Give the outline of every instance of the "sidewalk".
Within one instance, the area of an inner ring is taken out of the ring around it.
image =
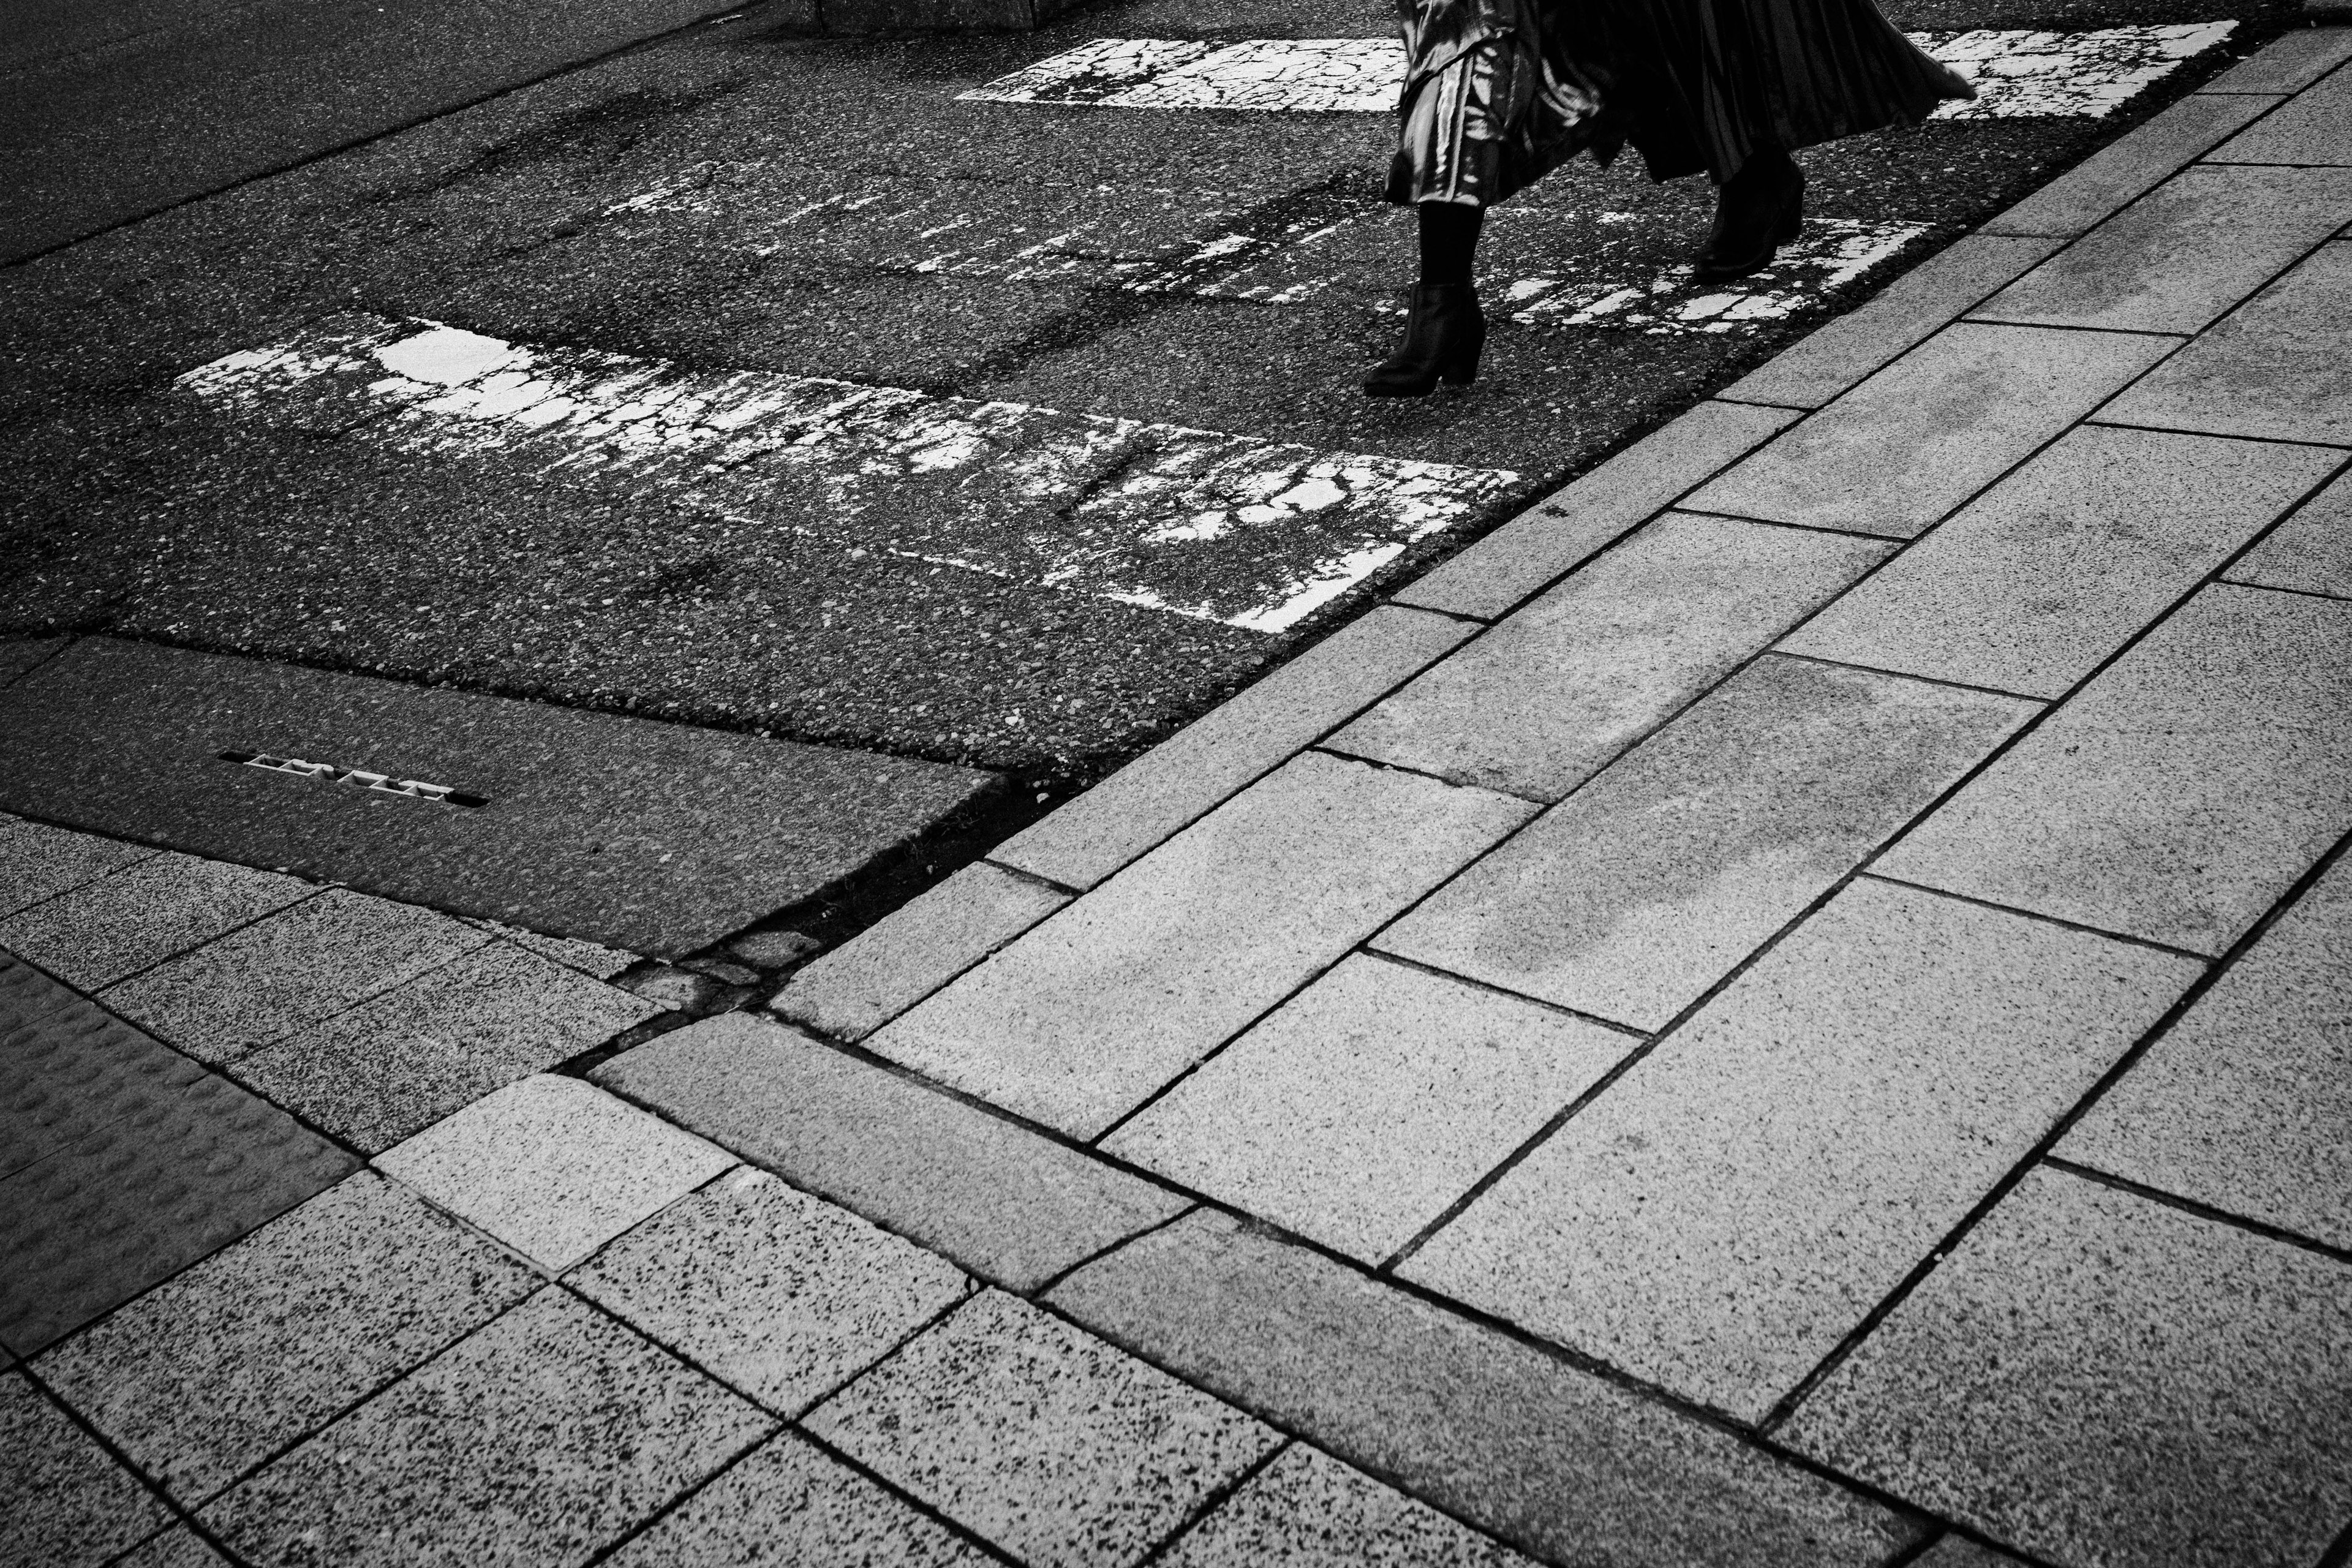
[[[242,868],[0,821],[0,1048],[11,1075],[0,1173],[0,1425],[15,1455],[0,1563],[752,1563],[1825,1564],[2329,1564],[2352,1552],[2352,30],[2293,33],[1709,402],[1606,464],[845,946],[793,971],[716,952],[699,974]]]

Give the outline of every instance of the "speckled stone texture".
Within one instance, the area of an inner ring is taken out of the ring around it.
[[[1402,1266],[1404,1277],[1747,1421],[1758,1421],[1847,1334],[2154,1023],[2199,972],[2191,961],[1867,879],[1840,894],[1511,1171]]]
[[[242,1060],[237,1075],[366,1152],[379,1152],[505,1085],[586,1051],[658,1011],[654,1005],[531,953],[494,942]]]
[[[1179,1526],[1211,1493],[1280,1441],[1258,1422],[1016,1299],[985,1291],[807,1419],[807,1428],[980,1535],[1038,1568],[1125,1568]]]
[[[1530,1561],[1309,1447],[1294,1445],[1175,1543],[1159,1561],[1172,1568],[1254,1568],[1278,1563],[1289,1568],[1523,1568]]]
[[[1373,1265],[1393,1253],[1640,1043],[1633,1037],[1519,999],[1377,958],[1352,954],[1107,1139],[1104,1151]]]
[[[1659,519],[1340,731],[1330,743],[1340,752],[1545,801],[1561,797],[1883,559],[1893,547],[1862,540],[1675,512]]]
[[[161,1532],[119,1560],[114,1568],[229,1568],[225,1559],[184,1523]]]
[[[790,1434],[780,1436],[746,1458],[607,1560],[615,1568],[978,1568],[995,1560],[901,1498]]]
[[[2058,1172],[2030,1174],[1804,1403],[1779,1436],[1799,1450],[2043,1559],[2101,1568],[2268,1568],[2315,1563],[2352,1511],[2352,1267]]]
[[[2056,1151],[2061,1157],[2352,1251],[2352,858],[2340,858],[2068,1133]]]
[[[609,980],[640,960],[637,954],[583,940],[553,935],[488,920],[474,919],[467,922],[504,938],[530,951],[601,980]]]
[[[2175,613],[1888,852],[1877,865],[1890,876],[2212,955],[2221,952],[2352,824],[2352,604],[2217,584]]]
[[[258,1567],[529,1562],[556,1568],[577,1564],[773,1429],[772,1419],[559,1289],[539,1294],[302,1444],[207,1507],[200,1516],[239,1555]]]
[[[1475,629],[1454,620],[1393,606],[1379,606],[1303,653],[992,852],[992,858],[1074,889],[1090,888],[1310,743],[1465,640]]]
[[[983,861],[964,868],[830,953],[797,972],[771,1004],[779,1015],[844,1040],[859,1040],[1066,903],[1068,896]]]
[[[9,915],[159,853],[150,847],[103,838],[0,813],[0,916]]]
[[[2020,1560],[1959,1535],[1947,1533],[1916,1561],[1916,1568],[2020,1568]]]
[[[1250,1232],[1232,1217],[1203,1211],[1134,1242],[1056,1285],[1047,1300],[1102,1335],[1544,1560],[1649,1568],[1860,1568],[1885,1563],[1920,1534],[1906,1518],[1660,1404],[1307,1249]]]
[[[111,988],[106,993],[106,1005],[200,1059],[215,1064],[229,1062],[415,977],[489,941],[487,933],[429,910],[340,889],[330,889]]]
[[[1984,225],[1990,234],[2065,237],[2092,227],[2235,132],[2278,102],[2277,97],[2189,96],[2171,105],[2130,135],[2113,142]]]
[[[734,1156],[579,1079],[541,1074],[513,1083],[377,1157],[375,1165],[551,1271],[562,1271],[734,1163]]]
[[[780,1415],[795,1415],[844,1384],[966,1296],[969,1282],[951,1264],[761,1172],[740,1171],[675,1204],[574,1272],[572,1286],[653,1338]]]
[[[2044,698],[2060,698],[2328,475],[2342,455],[2317,448],[2176,433],[2083,426],[2043,451],[1783,642],[1789,651]]]
[[[2016,462],[2112,396],[2175,346],[2158,337],[1964,323],[1946,329],[1696,493],[1687,504],[1696,510],[1907,539],[1916,537]]]
[[[529,1270],[395,1184],[362,1171],[165,1283],[41,1358],[41,1373],[65,1399],[186,1506],[198,1504],[285,1446],[519,1301],[540,1281]]]
[[[18,1373],[0,1373],[0,1449],[8,1458],[0,1468],[0,1561],[12,1568],[47,1568],[103,1562],[173,1520],[166,1507],[93,1442]]]
[[[152,856],[0,921],[0,943],[85,991],[105,986],[312,893],[312,887],[293,878],[177,854]]]
[[[274,1108],[224,1080],[207,1076],[89,1134],[0,1183],[0,1335],[9,1350],[26,1354],[228,1243],[347,1175],[356,1162]]]
[[[1186,1205],[1179,1196],[1008,1121],[772,1024],[735,1013],[715,1017],[649,1041],[594,1070],[595,1080],[723,1143],[741,1155],[931,1248],[1005,1289],[1026,1291],[1122,1238],[1171,1217]]]
[[[1724,683],[1601,775],[1373,940],[1378,949],[1642,1029],[1661,1028],[1958,779],[2036,710],[2029,702],[1769,655]]]
[[[2288,32],[2221,74],[2200,90],[2208,93],[2281,94],[2295,92],[2314,83],[2352,57],[2352,28],[2305,28]]]
[[[2352,165],[2352,74],[2339,68],[2298,94],[2294,100],[2222,145],[2211,157],[2216,163]]]
[[[1534,807],[1510,798],[1312,752],[1296,759],[868,1039],[874,1052],[1081,1139],[1092,1138],[1530,815]]]
[[[2341,477],[2295,511],[2230,568],[2227,577],[2231,581],[2352,599],[2352,476]]]
[[[100,1007],[66,992],[64,1005],[0,1034],[0,1176],[6,1176],[116,1121],[151,1121],[186,1087],[207,1078],[201,1066],[118,1020]]]
[[[38,969],[0,951],[0,1035],[10,1032],[77,1000],[77,994]]]

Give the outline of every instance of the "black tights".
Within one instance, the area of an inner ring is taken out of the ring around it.
[[[1473,258],[1483,223],[1483,205],[1444,201],[1423,201],[1416,204],[1420,263],[1420,281],[1426,286],[1465,285],[1471,281]]]

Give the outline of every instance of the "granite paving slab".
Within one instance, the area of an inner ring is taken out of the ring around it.
[[[2352,599],[2352,475],[2340,478],[2294,512],[2229,569],[2228,581]]]
[[[1046,1300],[1107,1338],[1543,1560],[1639,1568],[1832,1568],[1893,1562],[1922,1534],[1907,1517],[1628,1389],[1306,1248],[1275,1240],[1230,1216],[1205,1210],[1132,1242],[1055,1286]]]
[[[1892,848],[1877,865],[1890,876],[2212,955],[2223,952],[2352,824],[2352,605],[2326,599],[2217,584],[2200,593]]]
[[[11,1032],[78,1000],[78,994],[37,968],[0,950],[0,1035]]]
[[[788,1433],[755,1450],[606,1560],[614,1568],[734,1568],[772,1563],[779,1568],[961,1568],[994,1561],[896,1495]]]
[[[2038,710],[2019,700],[1769,654],[1731,679],[1591,782],[1372,940],[1375,948],[1646,1031],[1663,1026],[1912,819]]]
[[[2335,27],[2292,30],[2215,78],[2199,90],[2207,93],[2291,94],[2307,87],[2352,57],[2352,28]]]
[[[0,915],[9,915],[157,854],[152,847],[101,837],[0,813]]]
[[[1293,1444],[1158,1559],[1171,1568],[1251,1568],[1272,1563],[1309,1568],[1518,1568],[1529,1560],[1310,1447]]]
[[[565,966],[500,942],[471,952],[312,1028],[301,1031],[238,1062],[239,1077],[368,1153],[378,1152],[509,1083],[579,1055],[659,1011],[656,1005],[590,979]]]
[[[939,1252],[1004,1289],[1026,1292],[1126,1237],[1171,1218],[1187,1205],[1181,1197],[1012,1122],[770,1023],[735,1013],[709,1019],[643,1044],[595,1069],[595,1081],[646,1104],[785,1178]]]
[[[1791,1390],[2081,1099],[2199,973],[2193,961],[1865,879],[1849,887],[1506,1174],[1402,1267],[1404,1277],[1750,1423]]]
[[[1533,813],[1526,802],[1321,753],[1304,753],[867,1039],[876,1053],[1080,1139],[1092,1139]]]
[[[1916,1561],[1918,1568],[2023,1568],[2019,1559],[1963,1536],[1947,1533]]]
[[[2177,345],[2163,337],[1963,322],[1940,331],[1696,493],[1685,503],[1693,510],[1905,539],[1916,537],[2014,465],[2125,387]]]
[[[773,1412],[791,1416],[804,1411],[964,1298],[970,1284],[955,1266],[828,1204],[796,1191],[771,1173],[744,1170],[687,1196],[625,1236],[572,1274],[573,1288]]]
[[[156,1535],[117,1561],[113,1568],[230,1568],[226,1561],[190,1528],[183,1523]]]
[[[2229,310],[2352,219],[2352,169],[2290,168],[2206,164],[2189,166],[1990,299],[1971,314],[1985,321],[2139,331],[2196,333]]]
[[[771,1005],[780,1016],[849,1042],[861,1039],[1069,901],[1069,895],[982,861],[962,868],[841,946],[795,973]]]
[[[1058,810],[991,851],[993,859],[1072,889],[1087,889],[1171,836],[1459,645],[1475,629],[1446,617],[1393,606],[1380,606],[1276,669]]]
[[[2216,163],[2335,165],[2352,164],[2352,73],[2338,68],[2301,91],[2286,104],[2221,145],[2210,157]]]
[[[2335,241],[2323,246],[2163,365],[2099,411],[2105,422],[2352,447],[2352,357],[2343,353],[2343,322],[2352,316],[2352,243]]]
[[[530,1271],[396,1184],[362,1170],[169,1280],[40,1358],[41,1376],[184,1505],[195,1506],[306,1433],[522,1300],[540,1281]]]
[[[5,685],[19,678],[65,646],[69,638],[63,637],[0,637],[0,685]]]
[[[1279,1444],[1279,1436],[1244,1414],[1017,1299],[987,1290],[805,1419],[807,1429],[956,1521],[1036,1568],[1127,1568],[1175,1530],[1221,1486]]]
[[[569,1294],[551,1288],[534,1296],[207,1505],[199,1517],[239,1556],[260,1568],[311,1564],[524,1562],[556,1568],[583,1563],[626,1530],[773,1430],[772,1419]]]
[[[184,1089],[207,1077],[201,1066],[118,1020],[100,1007],[67,991],[65,1004],[0,1035],[0,1177],[15,1173],[100,1128],[126,1120],[142,1122],[169,1114],[165,1109]]]
[[[0,1183],[0,1342],[20,1355],[30,1355],[75,1328],[239,1237],[348,1174],[356,1162],[278,1109],[209,1074],[151,1102],[141,1113],[104,1125]]]
[[[515,1081],[375,1157],[374,1165],[551,1272],[562,1272],[733,1164],[734,1156],[578,1079],[538,1074]]]
[[[1984,225],[1983,233],[2066,237],[2090,228],[2227,139],[2278,103],[2287,88],[2263,96],[2191,96],[2181,99],[2126,136],[2116,140]]]
[[[316,892],[311,886],[291,877],[175,853],[148,857],[0,921],[0,943],[82,990],[94,991]]]
[[[1875,542],[1725,519],[1669,512],[1339,731],[1330,745],[1343,752],[1550,802],[1565,795],[1659,724],[1884,559],[1894,547]]]
[[[0,1373],[0,1448],[9,1458],[0,1468],[0,1518],[5,1521],[5,1540],[0,1540],[0,1561],[12,1568],[59,1568],[62,1564],[101,1563],[173,1520],[165,1505],[100,1448],[19,1373]]]
[[[2163,432],[2082,426],[2045,449],[1780,644],[1787,651],[2047,698],[2061,697],[2329,474],[2343,456],[2329,449]]]
[[[226,1064],[415,977],[491,940],[488,933],[433,911],[341,889],[329,889],[107,990],[105,1004],[205,1062]]]
[[[525,949],[600,980],[610,980],[641,960],[640,955],[578,939],[557,936],[498,921],[473,918],[467,922]]]
[[[2352,1252],[2352,858],[2339,858],[2067,1134],[2055,1152],[2066,1159]]]
[[[2352,1512],[2352,1267],[2062,1173],[2032,1172],[1799,1408],[1780,1436],[1799,1450],[2050,1562],[2120,1568],[2262,1568],[2315,1563]]]
[[[1636,1037],[1450,978],[1372,957],[1350,955],[1105,1140],[1104,1151],[1373,1265],[1393,1253],[1639,1044]]]

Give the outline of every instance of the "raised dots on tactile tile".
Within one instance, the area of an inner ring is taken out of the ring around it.
[[[68,992],[64,1005],[0,1034],[0,1177],[4,1177],[104,1126],[155,1114],[157,1107],[207,1076],[200,1065]]]
[[[1125,1568],[1175,1529],[1217,1489],[1277,1444],[1277,1436],[1249,1416],[1019,1300],[991,1290],[975,1298],[803,1421],[813,1434],[1022,1561],[1066,1568]]]
[[[375,1165],[553,1272],[568,1268],[635,1225],[703,1184],[735,1162],[732,1155],[578,1079],[540,1074],[517,1081],[376,1157]]]
[[[1804,1401],[1775,1436],[1794,1450],[2043,1561],[2117,1568],[2299,1568],[2321,1560],[2352,1511],[2352,1265],[2046,1167],[2030,1173]]]
[[[6,916],[160,853],[151,847],[115,840],[0,814],[0,916]]]
[[[14,1030],[49,1012],[67,1005],[79,999],[77,993],[37,968],[0,950],[0,1035]]]
[[[773,1419],[567,1292],[546,1289],[316,1434],[205,1507],[197,1517],[243,1559],[276,1564],[324,1563],[372,1568],[423,1563],[559,1564],[575,1568],[774,1430]]]
[[[1294,1445],[1182,1536],[1157,1560],[1170,1568],[1253,1568],[1274,1563],[1304,1568],[1533,1568],[1530,1560],[1310,1447]]]
[[[0,1562],[11,1568],[47,1568],[105,1563],[173,1520],[164,1504],[108,1455],[19,1373],[0,1376]]]
[[[541,1282],[534,1273],[396,1184],[362,1170],[166,1282],[43,1356],[40,1372],[54,1389],[184,1505],[195,1506],[310,1428],[408,1371],[525,1297]]]
[[[313,887],[293,877],[169,852],[153,856],[0,921],[0,945],[19,953],[78,987],[96,990],[313,893]]]

